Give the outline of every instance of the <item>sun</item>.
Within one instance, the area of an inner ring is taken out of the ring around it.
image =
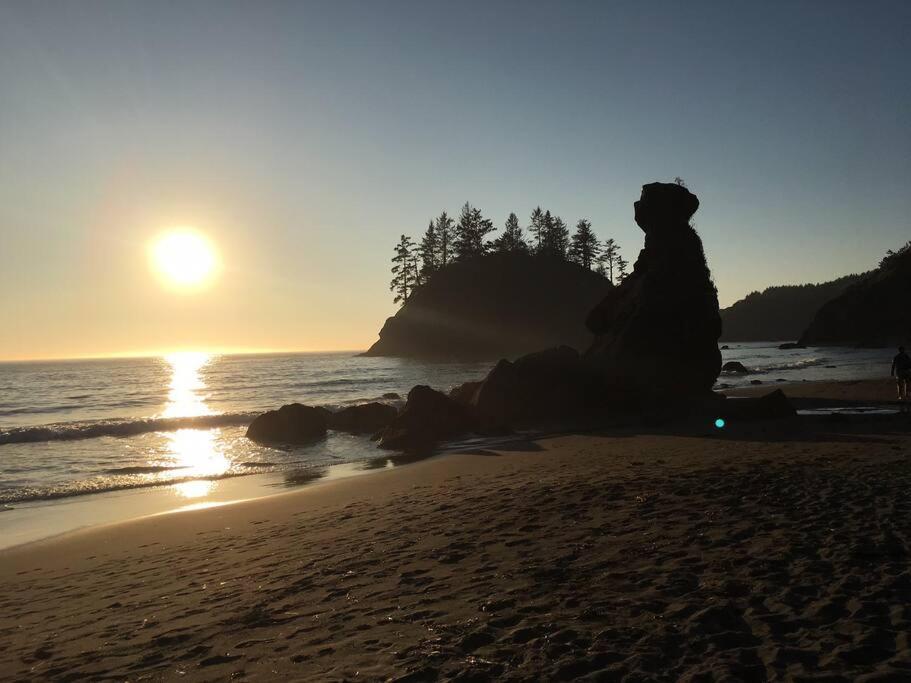
[[[159,236],[152,242],[150,250],[150,259],[152,267],[166,285],[179,289],[195,289],[206,285],[212,280],[218,265],[217,255],[214,247],[207,238],[194,230],[185,228],[170,231]]]

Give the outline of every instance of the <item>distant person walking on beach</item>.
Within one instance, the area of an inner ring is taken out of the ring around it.
[[[905,347],[902,346],[898,348],[898,354],[894,357],[891,370],[891,375],[895,377],[897,382],[898,397],[901,402],[909,399],[909,386],[911,386],[911,358],[906,352]]]

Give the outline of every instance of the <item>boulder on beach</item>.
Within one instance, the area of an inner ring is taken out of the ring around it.
[[[778,346],[779,351],[780,350],[806,349],[805,345],[800,343],[794,342],[786,342],[788,343],[783,343]]]
[[[464,406],[471,406],[478,389],[482,385],[483,380],[477,381],[469,381],[452,388],[449,393],[449,397]]]
[[[468,408],[442,393],[424,385],[416,385],[408,394],[405,407],[378,436],[380,447],[399,450],[421,450],[430,448],[439,441],[459,436],[472,431],[477,427],[477,421]]]
[[[298,403],[283,406],[277,410],[268,411],[256,417],[246,430],[246,436],[252,440],[264,443],[278,443],[297,444],[309,442],[324,436],[327,429],[327,410],[308,406]]]
[[[396,416],[398,412],[394,406],[377,402],[363,404],[347,407],[330,415],[328,419],[328,427],[333,430],[359,434],[372,434],[389,425]]]
[[[732,373],[747,374],[751,371],[738,361],[727,361],[721,368],[723,372]]]
[[[474,383],[474,390],[467,402],[488,429],[506,428],[580,415],[590,410],[597,398],[597,377],[584,365],[578,352],[566,345],[526,355],[514,361],[501,360],[481,383]]]
[[[707,266],[701,240],[689,222],[699,205],[698,198],[679,184],[652,183],[642,187],[641,199],[634,204],[636,222],[645,233],[645,244],[630,275],[606,295],[588,316],[587,326],[597,336],[583,358],[601,376],[612,401],[642,405],[654,400],[690,397],[710,392],[721,370],[721,356],[718,346],[721,329],[717,293]]]

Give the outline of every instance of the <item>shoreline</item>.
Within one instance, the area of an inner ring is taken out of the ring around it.
[[[283,495],[326,482],[369,475],[386,468],[399,467],[391,454],[382,468],[376,464],[377,459],[316,466],[303,470],[282,470],[252,473],[214,479],[198,479],[177,483],[164,483],[13,504],[1,513],[0,521],[5,534],[0,542],[0,562],[6,552],[20,547],[64,537],[70,534],[123,524],[161,515],[180,514],[206,508],[229,505]]]
[[[0,543],[0,558],[9,549],[66,535],[77,531],[130,522],[153,515],[180,512],[197,507],[232,504],[242,501],[257,500],[287,493],[282,487],[298,490],[328,480],[373,474],[379,469],[400,466],[432,457],[446,456],[461,451],[526,441],[529,434],[519,433],[502,437],[475,437],[447,444],[431,454],[414,458],[399,452],[378,450],[375,457],[328,465],[318,465],[301,469],[283,469],[207,479],[203,478],[171,483],[152,484],[48,499],[36,499],[12,504],[0,513],[0,522],[6,533]],[[893,384],[881,378],[835,381],[824,380],[766,384],[726,389],[716,392],[733,397],[758,396],[781,388],[798,408],[808,405],[821,406],[820,410],[837,410],[872,403],[898,405],[888,397]],[[187,496],[178,493],[185,488],[206,489]],[[130,506],[128,512],[123,511],[125,504]],[[536,438],[553,435],[537,434]]]
[[[480,680],[668,678],[795,679],[823,674],[854,681],[869,673],[899,679],[911,671],[911,609],[908,605],[911,510],[911,423],[857,419],[846,422],[804,421],[746,423],[708,434],[668,430],[564,435],[455,453],[353,479],[340,479],[257,500],[88,529],[0,554],[0,631],[8,644],[0,662],[9,677],[55,680],[77,677],[229,680],[244,676],[312,680],[445,680],[462,674]]]

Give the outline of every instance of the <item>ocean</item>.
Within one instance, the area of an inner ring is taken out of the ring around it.
[[[484,376],[493,363],[432,363],[386,358],[365,358],[352,352],[245,355],[186,353],[144,358],[0,363],[0,510],[27,509],[90,494],[163,487],[182,500],[205,499],[221,480],[263,473],[281,473],[285,482],[308,481],[329,466],[350,463],[368,463],[384,456],[368,438],[332,432],[321,442],[297,448],[272,448],[254,444],[244,437],[246,426],[257,413],[292,402],[336,408],[374,400],[399,403],[414,384],[426,384],[442,390]],[[725,360],[738,360],[753,371],[749,376],[722,374],[718,386],[741,386],[757,379],[766,384],[889,376],[890,350],[815,348],[781,351],[772,343],[733,344],[722,352]],[[7,515],[0,512],[0,531]]]

